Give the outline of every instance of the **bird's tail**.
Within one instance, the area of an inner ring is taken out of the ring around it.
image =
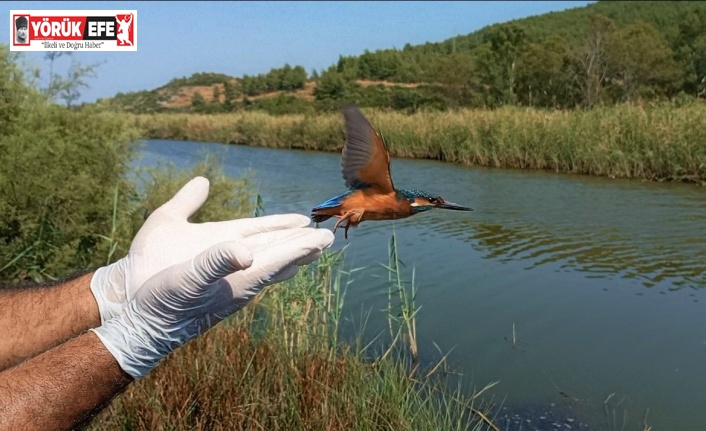
[[[320,223],[331,218],[333,216],[328,215],[314,214],[311,215],[311,220],[316,223]]]

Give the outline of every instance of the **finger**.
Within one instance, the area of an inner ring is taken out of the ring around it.
[[[309,217],[299,214],[277,214],[268,216],[234,220],[212,223],[210,224],[209,229],[216,229],[220,231],[226,231],[231,230],[240,234],[242,238],[257,234],[285,229],[299,228],[308,226],[311,222]]]
[[[318,252],[313,253],[308,256],[297,262],[297,265],[302,266],[312,263],[317,260],[321,257],[322,251],[318,251]]]
[[[335,238],[333,232],[325,229],[305,228],[299,228],[300,234],[294,236],[287,240],[281,240],[273,243],[272,247],[270,247],[270,258],[277,258],[292,255],[291,262],[296,263],[304,260],[312,254],[319,254],[325,249],[331,246]]]
[[[316,260],[320,257],[322,252],[318,251],[304,258],[295,264],[285,269],[280,273],[268,282],[266,283],[267,285],[279,283],[290,279],[296,275],[300,270],[302,265],[306,265]]]
[[[290,279],[294,277],[299,272],[300,268],[299,266],[295,265],[285,269],[279,274],[266,283],[268,285],[279,283]]]
[[[333,243],[334,237],[332,231],[325,229],[301,228],[299,233],[285,240],[273,241],[270,246],[253,255],[254,259],[252,267],[226,278],[234,289],[242,288],[243,283],[250,284],[257,288],[267,284],[271,284],[272,279],[288,268],[308,259],[313,255],[319,253]]]
[[[266,232],[252,235],[242,239],[240,241],[248,247],[254,255],[255,254],[271,246],[277,244],[290,241],[301,234],[303,230],[308,228],[303,228],[299,227],[299,228],[276,230],[278,231]]]
[[[186,220],[200,208],[207,199],[209,192],[209,180],[204,177],[195,177],[186,184],[167,202],[158,209],[172,216]]]
[[[235,272],[248,269],[253,263],[253,255],[247,246],[238,242],[223,242],[209,248],[196,256],[192,261],[184,263],[185,274],[188,280],[192,282],[197,286],[204,287],[213,283]]]

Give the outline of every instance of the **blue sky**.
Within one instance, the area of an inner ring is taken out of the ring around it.
[[[221,72],[232,76],[253,75],[267,72],[286,63],[303,66],[310,74],[313,69],[320,71],[335,63],[340,55],[360,55],[366,50],[401,48],[408,42],[413,45],[441,41],[457,35],[465,35],[490,24],[587,5],[589,1],[442,2],[138,2],[3,2],[6,24],[11,10],[138,10],[138,52],[75,52],[72,57],[84,64],[101,63],[97,69],[97,77],[90,80],[91,89],[84,89],[81,101],[90,102],[122,92],[154,89],[177,77],[189,76],[196,72]],[[26,65],[43,67],[43,53],[24,53]],[[0,44],[10,44],[10,30],[0,27]],[[71,60],[65,59],[59,65],[60,71],[66,71]]]

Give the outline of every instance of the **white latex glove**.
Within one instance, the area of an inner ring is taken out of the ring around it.
[[[102,324],[121,313],[123,307],[149,278],[166,268],[191,258],[216,244],[226,241],[238,241],[258,233],[280,229],[304,227],[310,224],[309,217],[297,214],[277,215],[262,217],[195,224],[187,222],[187,218],[197,211],[207,199],[209,190],[209,180],[203,177],[196,177],[180,189],[174,197],[151,214],[133,240],[127,256],[112,264],[97,270],[92,277],[90,288],[98,304]]]
[[[300,265],[309,263],[318,257],[323,249],[329,247],[335,238],[330,230],[299,227],[256,234],[236,242],[232,241],[220,243],[185,261],[158,272],[143,285],[124,309],[123,313],[92,330],[116,359],[123,370],[135,378],[143,376],[159,363],[166,355],[192,338],[204,332],[230,314],[245,306],[264,286],[287,279],[295,275]]]

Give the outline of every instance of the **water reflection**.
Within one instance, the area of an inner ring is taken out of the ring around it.
[[[653,241],[636,239],[617,232],[572,232],[568,235],[562,235],[562,231],[552,231],[536,224],[504,224],[477,222],[470,220],[460,220],[440,222],[433,220],[418,220],[422,224],[426,224],[428,228],[471,243],[485,258],[504,262],[515,261],[527,261],[526,269],[530,270],[548,264],[558,264],[558,268],[568,271],[580,271],[592,277],[608,278],[616,276],[640,280],[644,287],[652,287],[658,283],[667,282],[671,284],[670,291],[685,288],[706,288],[706,258],[696,250],[706,250],[706,241],[703,237],[687,239],[679,251],[670,245],[657,244]]]

